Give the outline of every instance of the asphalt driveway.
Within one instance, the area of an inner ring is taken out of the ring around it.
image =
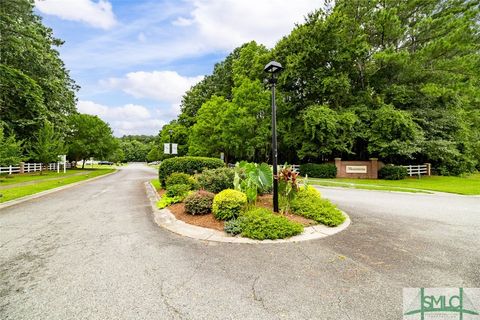
[[[480,287],[480,198],[439,194],[427,195],[321,188],[323,195],[331,199],[350,215],[353,223],[348,229],[334,236],[309,242],[264,245],[212,243],[183,238],[158,227],[153,222],[143,183],[156,176],[155,170],[133,164],[113,175],[18,205],[0,210],[0,319],[401,319],[402,287]]]

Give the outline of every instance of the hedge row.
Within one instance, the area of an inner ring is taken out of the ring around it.
[[[337,169],[335,165],[333,164],[325,163],[327,164],[320,164],[308,163],[306,164],[301,164],[300,167],[300,173],[302,176],[306,176],[314,178],[335,178],[337,174]]]
[[[386,165],[379,170],[378,174],[380,179],[391,180],[401,180],[406,178],[408,174],[407,168],[400,166],[390,165]]]
[[[185,157],[180,157],[170,158],[162,161],[159,167],[159,179],[162,186],[165,187],[165,181],[172,173],[176,172],[185,173],[191,175],[196,173],[200,173],[206,169],[213,169],[223,167],[224,163],[221,159],[204,157],[194,157],[189,156]]]

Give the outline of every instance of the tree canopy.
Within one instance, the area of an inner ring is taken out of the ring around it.
[[[0,112],[1,128],[0,146],[2,163],[18,164],[21,159],[45,162],[56,161],[58,155],[69,149],[69,159],[76,160],[91,157],[107,157],[113,154],[120,155],[115,150],[118,146],[108,125],[96,117],[78,114],[76,110],[76,92],[79,88],[71,78],[60,57],[57,48],[64,43],[53,36],[53,31],[42,24],[41,18],[34,13],[34,0],[10,0],[1,2],[0,9]],[[68,143],[63,146],[64,139]]]
[[[332,160],[334,156],[349,159],[366,159],[374,156],[391,163],[409,163],[432,162],[434,169],[440,174],[458,174],[480,168],[480,74],[480,6],[478,0],[408,0],[400,2],[391,0],[357,1],[338,0],[329,8],[312,12],[271,50],[252,42],[242,45],[215,66],[213,72],[184,94],[179,117],[170,125],[181,126],[181,132],[187,132],[188,138],[182,137],[181,144],[190,154],[217,156],[223,151],[230,161],[243,160],[270,161],[270,123],[271,119],[269,86],[264,82],[263,66],[271,59],[279,61],[285,68],[278,79],[277,102],[277,115],[280,161],[299,162]]]
[[[3,1],[0,7],[0,67],[0,108],[1,120],[15,133],[18,138],[29,142],[32,138],[31,133],[40,129],[43,125],[45,120],[52,122],[57,130],[61,132],[66,131],[66,117],[75,112],[75,92],[78,88],[69,75],[56,49],[63,42],[53,36],[52,30],[43,25],[40,17],[33,12],[34,0],[11,0]]]
[[[68,125],[70,129],[66,139],[68,146],[68,152],[69,158],[76,161],[88,159],[92,157],[99,159],[106,159],[114,153],[118,147],[118,141],[112,136],[112,131],[108,124],[103,121],[97,116],[82,114],[74,114],[68,117]]]

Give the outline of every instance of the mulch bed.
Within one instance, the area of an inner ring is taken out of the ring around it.
[[[213,214],[197,215],[191,215],[185,212],[185,207],[183,203],[178,203],[170,206],[168,208],[176,218],[190,224],[198,226],[212,229],[222,231],[224,230],[224,221],[221,221],[214,218]],[[318,224],[313,220],[309,219],[296,215],[286,212],[288,213],[283,214],[279,213],[279,215],[283,215],[288,219],[295,222],[299,223],[306,227]],[[257,206],[263,207],[267,208],[272,209],[272,195],[270,194],[258,196],[257,201]],[[158,190],[158,194],[161,196],[166,192],[163,190]]]
[[[174,204],[168,207],[168,208],[173,214],[176,218],[190,224],[213,229],[215,230],[224,231],[224,221],[221,221],[214,218],[213,214],[197,215],[191,215],[185,212],[185,207],[183,203],[177,203],[179,204]]]

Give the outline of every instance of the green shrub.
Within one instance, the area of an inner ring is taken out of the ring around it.
[[[308,163],[306,164],[301,164],[300,167],[300,173],[302,176],[306,176],[314,178],[335,178],[337,174],[337,169],[335,165],[333,164],[325,163],[327,164],[320,164]]]
[[[212,209],[213,200],[215,195],[207,191],[201,190],[187,196],[185,199],[185,209],[187,213],[194,215],[198,215],[210,213]]]
[[[175,172],[174,172],[167,178],[165,184],[167,187],[173,185],[181,184],[188,185],[190,186],[190,190],[194,190],[198,188],[198,182],[191,176],[185,173]]]
[[[210,192],[217,193],[223,190],[228,189],[233,189],[234,170],[230,168],[218,168],[216,169],[212,169],[204,170],[201,174],[197,176],[199,187]]]
[[[380,179],[391,180],[400,180],[404,179],[408,176],[408,172],[406,167],[401,166],[389,165],[386,165],[380,169],[378,173]]]
[[[162,209],[173,204],[183,201],[183,197],[177,196],[173,197],[169,197],[166,195],[164,195],[157,203],[157,207],[161,209]]]
[[[229,220],[238,216],[243,208],[247,203],[247,198],[245,194],[239,191],[234,190],[230,189],[226,189],[215,195],[212,208],[212,211],[215,217],[220,220]]]
[[[176,157],[163,160],[159,167],[159,179],[162,185],[165,186],[165,181],[172,173],[177,172],[185,173],[191,175],[197,173],[201,173],[203,170],[224,167],[224,163],[221,159],[204,157],[192,157],[189,156],[185,157]]]
[[[240,218],[240,226],[241,234],[246,237],[259,240],[270,239],[281,239],[300,234],[303,230],[303,225],[289,220],[286,217],[273,214],[271,211],[265,208],[254,208],[242,214]]]
[[[174,184],[176,185],[171,185],[167,186],[166,191],[166,195],[169,197],[174,197],[178,196],[183,198],[187,195],[190,190],[190,185],[182,184]]]
[[[238,218],[230,220],[225,222],[224,229],[225,232],[230,234],[233,235],[237,235],[242,233],[243,229],[243,218],[244,217],[240,216]]]
[[[345,218],[340,210],[327,199],[322,199],[320,193],[314,188],[308,185],[307,187],[301,188],[297,195],[297,197],[292,201],[291,206],[293,213],[323,224],[329,226],[335,226],[339,225],[345,221]]]

